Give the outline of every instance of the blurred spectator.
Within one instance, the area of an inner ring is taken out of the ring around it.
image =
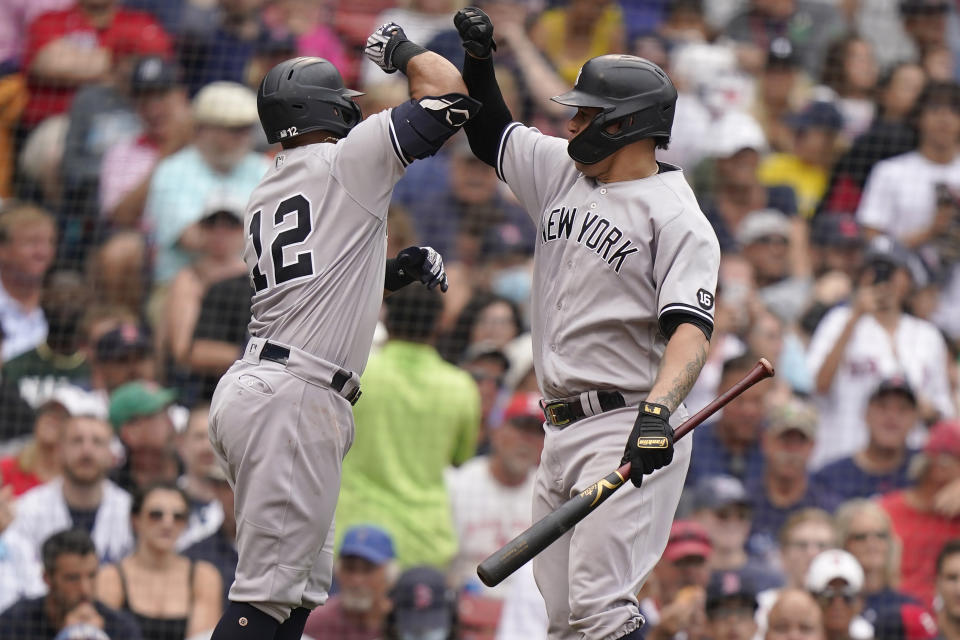
[[[863,583],[863,572],[857,560],[848,552],[838,549],[831,549],[823,552],[813,559],[806,577],[806,588],[816,599],[823,613],[823,620],[827,640],[853,640],[873,638],[873,627],[859,615],[865,605],[862,593]]]
[[[916,394],[921,419],[931,423],[939,415],[952,416],[955,412],[949,389],[946,345],[939,331],[931,323],[905,313],[902,306],[911,286],[911,253],[888,238],[876,238],[867,250],[851,304],[838,307],[828,312],[818,325],[808,347],[808,365],[815,382],[821,427],[831,437],[818,440],[812,464],[814,468],[842,457],[852,455],[866,444],[868,433],[864,422],[868,399],[883,379],[898,376],[905,378]]]
[[[865,414],[868,441],[865,447],[852,455],[826,465],[814,475],[813,482],[843,501],[853,498],[869,498],[895,490],[904,488],[909,484],[908,473],[912,453],[907,446],[907,436],[917,423],[918,416],[916,394],[903,377],[894,377],[882,381],[869,397]]]
[[[753,498],[754,511],[749,545],[752,551],[762,556],[773,555],[777,535],[791,514],[807,507],[819,507],[831,512],[839,502],[824,489],[812,483],[807,471],[807,465],[817,437],[817,413],[810,404],[795,398],[769,411],[762,439],[764,469],[762,481],[747,482],[747,488]]]
[[[183,550],[194,543],[219,531],[224,518],[221,501],[217,499],[214,481],[210,480],[211,472],[217,465],[212,446],[208,434],[210,405],[206,403],[194,405],[191,410],[184,430],[176,435],[177,453],[183,467],[183,474],[177,479],[177,486],[182,489],[188,498],[190,514],[188,524],[177,544],[177,550]]]
[[[11,72],[19,66],[16,62],[0,62],[0,199],[12,197],[13,191],[13,177],[16,153],[16,125],[28,100],[24,77],[19,74]],[[0,33],[0,42],[12,41],[14,38],[4,38],[8,34]],[[0,29],[6,30],[8,24],[0,16]],[[0,7],[0,12],[7,10],[12,3],[8,2]]]
[[[392,539],[386,531],[374,525],[359,525],[347,530],[336,562],[334,571],[339,590],[322,605],[311,612],[303,632],[315,640],[375,640],[382,637],[388,613],[392,609],[388,594],[397,578],[398,573]]]
[[[457,619],[457,594],[446,586],[443,574],[433,567],[412,567],[401,574],[390,592],[390,596],[393,606],[387,618],[383,635],[384,640],[401,640],[454,639],[460,637]]]
[[[3,377],[12,382],[28,379],[39,387],[51,387],[65,382],[80,385],[88,385],[90,375],[82,317],[92,298],[89,285],[80,273],[62,270],[51,273],[47,278],[46,285],[41,292],[40,305],[48,327],[46,338],[35,347],[4,363],[2,370]]]
[[[789,117],[788,122],[794,133],[792,151],[775,153],[764,159],[758,170],[760,181],[767,185],[788,185],[792,187],[796,195],[799,214],[805,218],[811,217],[826,191],[829,174],[834,162],[836,139],[844,124],[843,116],[832,102],[818,100],[812,102],[801,111]]]
[[[746,545],[750,531],[752,514],[751,499],[742,483],[732,476],[720,475],[703,477],[697,484],[693,493],[693,511],[689,517],[701,523],[709,534],[711,543],[710,569],[715,573],[735,571],[749,576],[751,585],[760,591],[778,586],[782,581],[766,564],[747,554]]]
[[[837,547],[838,543],[838,533],[833,519],[830,514],[820,508],[806,508],[793,513],[787,520],[779,532],[779,546],[780,560],[787,588],[802,588],[812,559],[824,550]]]
[[[56,532],[71,528],[81,529],[92,536],[100,560],[107,562],[119,560],[131,550],[133,541],[130,525],[130,496],[106,477],[112,462],[110,447],[112,433],[109,424],[101,419],[83,416],[74,416],[69,419],[64,431],[62,445],[63,476],[24,493],[18,501],[16,517],[11,527],[34,545],[39,556],[39,543]]]
[[[361,523],[378,523],[392,534],[401,568],[423,563],[445,568],[456,552],[456,541],[443,474],[445,467],[464,463],[474,455],[480,418],[480,402],[477,387],[467,373],[443,361],[432,345],[443,302],[438,292],[419,287],[409,287],[386,298],[388,342],[369,361],[362,379],[364,399],[354,407],[356,435],[348,457],[344,460],[340,496],[336,516],[340,530]]]
[[[117,6],[116,0],[79,0],[74,7],[42,14],[29,25],[22,65],[23,71],[27,74],[30,100],[23,115],[22,125],[30,129],[46,117],[65,113],[78,87],[101,80],[107,75],[118,58],[132,54],[146,55],[151,54],[170,55],[171,43],[163,28],[148,14]]]
[[[224,373],[236,360],[247,339],[247,329],[250,319],[250,305],[253,292],[249,276],[244,274],[221,280],[209,286],[203,296],[188,355],[188,367],[196,373],[218,376]]]
[[[867,130],[874,118],[876,106],[874,93],[877,85],[879,69],[871,43],[865,38],[855,35],[847,35],[831,43],[827,51],[821,76],[822,84],[829,88],[843,119],[842,138],[846,146]]]
[[[863,617],[872,624],[899,609],[905,604],[918,602],[894,588],[899,580],[901,551],[899,541],[894,538],[890,517],[877,502],[863,499],[855,499],[845,503],[837,510],[836,521],[839,535],[844,549],[855,557],[863,570],[864,578],[862,593],[865,599]]]
[[[936,565],[936,591],[941,605],[937,613],[937,621],[940,631],[940,638],[947,640],[957,640],[960,636],[960,541],[954,539],[945,544],[938,554]]]
[[[947,17],[950,10],[950,0],[900,0],[900,11],[903,27],[913,45],[916,59],[922,60],[932,51],[945,45],[947,36]]]
[[[509,594],[504,602],[495,638],[497,640],[511,640],[517,638],[528,640],[547,640],[548,619],[545,604],[536,583],[531,564],[527,563],[518,569]],[[644,597],[638,594],[638,598]]]
[[[184,30],[178,49],[179,61],[185,72],[185,78],[191,94],[196,94],[206,85],[220,81],[244,84],[247,66],[254,52],[257,41],[264,36],[266,28],[261,19],[261,12],[266,0],[216,0],[219,10],[214,15],[214,25],[203,24],[190,25]]]
[[[46,12],[65,9],[73,4],[75,0],[9,0],[0,5],[0,64],[7,65],[18,65],[12,68],[19,68],[19,61],[22,55],[25,44],[25,38],[29,26],[37,17]]]
[[[912,486],[883,496],[879,502],[891,517],[894,531],[902,544],[903,556],[901,564],[900,588],[907,594],[916,598],[925,606],[930,606],[934,590],[936,554],[946,541],[960,536],[960,516],[940,514],[936,509],[936,497],[941,490],[960,479],[960,421],[941,421],[932,427],[922,454],[915,456],[911,469]]]
[[[574,84],[579,70],[588,59],[604,54],[625,52],[626,47],[622,13],[617,3],[606,0],[573,0],[568,5],[545,10],[540,15],[532,28],[531,38],[568,85]]]
[[[843,20],[833,5],[809,0],[749,0],[724,28],[724,34],[742,45],[750,45],[762,51],[766,51],[773,39],[786,36],[796,51],[799,60],[810,75],[816,75],[821,68],[822,57],[828,45],[845,27]]]
[[[763,67],[757,74],[756,98],[751,110],[753,115],[757,118],[770,145],[775,151],[787,151],[793,147],[793,134],[787,122],[787,116],[796,111],[806,102],[809,88],[809,79],[800,67],[800,61],[795,47],[787,37],[779,36],[770,41],[766,51],[766,59]]]
[[[710,638],[714,640],[752,640],[757,632],[757,625],[754,617],[757,606],[756,596],[757,591],[748,572],[733,570],[721,570],[713,572],[707,587],[706,612],[711,631]]]
[[[14,518],[14,495],[12,485],[0,487],[0,548],[5,552],[0,555],[0,612],[4,611],[18,600],[43,595],[47,590],[40,575],[36,571],[33,545],[19,534],[9,528]]]
[[[153,173],[145,207],[145,221],[152,229],[156,245],[154,277],[162,291],[178,270],[190,264],[195,252],[202,248],[203,233],[199,223],[211,204],[228,193],[232,199],[245,201],[268,167],[267,159],[252,152],[252,128],[258,121],[255,93],[240,85],[228,82],[216,82],[205,87],[193,100],[193,118],[197,128],[191,145],[161,161]]]
[[[145,640],[180,640],[214,628],[221,615],[222,601],[221,577],[215,567],[204,561],[195,561],[178,554],[174,546],[186,527],[189,512],[187,495],[173,484],[159,483],[140,489],[135,493],[131,509],[131,518],[136,538],[136,547],[131,555],[118,562],[102,566],[97,574],[96,587],[97,596],[106,604],[116,609],[129,612],[136,621]]]
[[[792,324],[799,318],[809,297],[813,282],[804,222],[796,217],[790,218],[775,209],[764,209],[752,212],[744,218],[737,233],[737,239],[742,249],[742,254],[752,266],[757,289],[757,297],[767,308],[784,322]],[[763,353],[762,355],[775,358],[779,354]]]
[[[218,464],[213,464],[208,471],[206,480],[211,486],[212,491],[223,515],[221,524],[218,530],[184,550],[183,554],[190,559],[206,561],[218,569],[221,577],[223,604],[224,609],[229,605],[228,592],[234,581],[238,558],[236,543],[236,521],[234,507],[234,493],[224,472]]]
[[[471,346],[483,343],[488,343],[501,349],[508,343],[523,332],[524,324],[518,305],[505,298],[485,291],[478,291],[468,302],[461,311],[449,333],[442,338],[440,351],[449,362],[461,362]]]
[[[72,416],[96,415],[100,405],[95,398],[78,388],[68,385],[60,385],[36,408],[33,436],[16,455],[0,459],[0,485],[12,487],[13,495],[18,496],[35,487],[50,481],[59,476],[62,470],[62,454],[61,450],[66,424]]]
[[[691,459],[686,482],[686,486],[695,486],[704,476],[731,475],[750,485],[762,476],[763,459],[759,443],[765,410],[764,405],[765,386],[761,383],[749,388],[726,405],[719,417],[697,428],[694,432],[694,446],[699,453]],[[745,375],[757,363],[754,354],[745,354],[725,361],[718,388],[722,390],[728,389]]]
[[[176,456],[174,436],[175,430],[167,410],[175,398],[175,391],[160,388],[154,383],[137,381],[127,383],[115,389],[110,395],[110,421],[124,447],[125,457],[123,465],[113,471],[113,475],[117,484],[132,493],[137,489],[158,482],[174,482],[179,475],[179,462]]]
[[[124,384],[138,380],[152,380],[155,376],[155,364],[153,356],[151,339],[142,325],[124,320],[116,327],[103,334],[95,341],[91,363],[91,380],[93,389],[104,395],[106,405],[109,401],[109,394]]]
[[[502,419],[501,411],[503,407],[497,407],[505,390],[505,374],[510,366],[510,362],[503,350],[492,343],[486,341],[475,344],[468,349],[458,367],[468,372],[476,383],[480,394],[481,410],[481,428],[478,437],[478,454],[485,454],[489,452],[491,430],[498,425]]]
[[[266,6],[263,11],[263,18],[271,32],[281,33],[288,32],[294,41],[294,55],[322,57],[332,63],[341,73],[347,86],[355,86],[357,78],[356,60],[350,58],[346,49],[334,27],[334,14],[337,7],[331,2],[314,2],[310,0],[280,0]],[[276,64],[265,65],[264,73]]]
[[[769,613],[768,620],[768,628],[764,636],[764,640],[826,640],[821,609],[813,598],[805,591],[798,588],[790,588],[780,592]]]
[[[458,539],[458,549],[449,572],[453,586],[491,598],[504,599],[510,590],[511,577],[495,588],[484,587],[476,578],[476,566],[485,558],[503,546],[530,526],[535,472],[539,464],[544,438],[544,415],[539,403],[540,395],[533,393],[516,393],[503,414],[502,423],[490,431],[491,449],[489,455],[475,457],[458,468],[449,470],[446,476],[454,524]]]
[[[109,147],[104,154],[99,170],[100,214],[116,227],[138,227],[143,211],[152,174],[159,160],[174,153],[190,141],[192,131],[189,106],[184,88],[180,85],[179,70],[172,62],[158,56],[147,56],[139,59],[133,67],[129,81],[130,95],[144,130],[139,136],[125,139]]]
[[[827,192],[820,206],[822,210],[854,213],[858,208],[865,182],[876,162],[907,152],[916,147],[916,132],[909,118],[926,81],[923,69],[915,63],[903,62],[888,70],[879,80],[876,115],[868,130],[854,140],[852,147],[839,157],[831,175]]]
[[[644,613],[653,627],[647,636],[650,640],[671,638],[682,632],[689,634],[702,633],[705,622],[705,590],[710,578],[709,560],[712,550],[709,535],[702,525],[692,520],[675,520],[672,525],[670,535],[665,549],[653,572],[657,596],[655,604],[657,611],[651,612],[643,608]]]
[[[782,185],[764,186],[757,177],[761,156],[767,149],[766,139],[757,122],[748,114],[734,110],[724,113],[712,128],[706,150],[713,160],[706,160],[693,171],[694,184],[705,213],[713,226],[723,251],[731,251],[737,249],[737,236],[744,220],[750,212],[770,207],[792,214],[796,212],[796,198],[791,188]]]
[[[95,579],[99,562],[93,542],[85,531],[70,529],[42,539],[43,578],[49,589],[44,597],[21,600],[0,615],[0,640],[54,640],[60,630],[75,625],[86,623],[104,631],[109,638],[123,638],[127,640],[140,640],[141,634],[135,622],[125,613],[114,611],[96,598]]]
[[[831,272],[839,273],[845,275],[851,284],[855,280],[860,268],[863,256],[863,235],[855,217],[851,214],[826,211],[812,218],[810,226],[810,257],[814,276],[818,278]]]
[[[56,227],[53,217],[45,211],[31,204],[14,202],[0,210],[0,323],[3,333],[0,362],[5,362],[34,348],[46,338],[48,325],[40,306],[44,276],[52,264],[56,245]]]

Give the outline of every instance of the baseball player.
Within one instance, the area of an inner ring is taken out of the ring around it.
[[[678,167],[656,161],[655,151],[669,142],[677,93],[666,73],[645,59],[623,55],[594,57],[581,68],[574,90],[552,99],[577,110],[567,126],[569,143],[513,121],[496,83],[490,51],[495,48],[491,20],[477,8],[459,10],[454,20],[467,53],[462,74],[471,96],[483,102],[483,110],[465,127],[472,149],[480,159],[493,166],[528,211],[538,229],[531,302],[534,361],[547,419],[545,443],[535,487],[533,519],[540,519],[615,467],[621,456],[632,463],[631,481],[641,489],[616,493],[604,507],[574,527],[533,561],[534,574],[547,608],[550,639],[587,638],[592,639],[639,638],[642,621],[636,595],[666,545],[691,453],[690,439],[673,444],[673,428],[688,415],[682,403],[703,366],[713,326],[714,296],[720,257],[718,241]]]
[[[355,437],[351,406],[360,397],[359,376],[365,367],[382,296],[415,280],[447,290],[442,258],[430,248],[411,247],[386,260],[386,218],[393,187],[411,161],[431,155],[480,108],[469,96],[454,65],[408,40],[399,26],[390,22],[371,34],[364,52],[387,72],[402,71],[407,75],[412,100],[361,121],[361,113],[351,98],[361,94],[345,88],[337,68],[322,58],[297,58],[280,63],[265,76],[258,91],[259,116],[270,143],[281,142],[283,149],[252,194],[243,219],[247,236],[244,253],[254,289],[249,341],[242,356],[221,379],[212,400],[209,431],[214,450],[234,489],[239,560],[228,606],[211,640],[300,639],[309,610],[325,602],[332,573],[333,522],[343,458]]]

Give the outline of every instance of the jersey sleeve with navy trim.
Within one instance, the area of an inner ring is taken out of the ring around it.
[[[564,191],[566,186],[576,179],[578,173],[572,160],[567,154],[567,141],[543,134],[536,129],[514,122],[504,129],[497,152],[495,169],[499,178],[507,183],[535,223],[539,222],[541,214],[549,199]]]
[[[386,215],[386,207],[382,206],[383,201],[389,201],[395,184],[402,176],[409,162],[399,147],[389,109],[370,116],[353,128],[346,137],[337,144],[337,153],[332,165],[332,176],[356,202],[382,220]]]
[[[715,233],[702,213],[698,210],[683,212],[672,219],[660,229],[656,242],[653,273],[657,286],[658,319],[661,330],[668,337],[680,323],[689,322],[701,328],[709,340],[713,329],[716,288],[720,258],[719,244]]]

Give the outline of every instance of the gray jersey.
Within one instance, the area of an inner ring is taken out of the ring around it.
[[[538,237],[531,298],[534,363],[543,396],[548,399],[564,398],[595,389],[612,389],[643,394],[652,387],[666,343],[659,322],[672,313],[696,317],[712,328],[715,292],[720,255],[718,240],[679,169],[664,164],[660,173],[650,178],[605,184],[581,175],[567,154],[567,142],[514,122],[505,129],[498,153],[497,173],[511,188],[537,225]]]
[[[252,194],[243,220],[247,234],[244,255],[255,288],[249,334],[293,346],[360,375],[368,357],[383,293],[386,252],[386,218],[393,187],[403,173],[405,164],[398,153],[389,110],[368,117],[336,144],[322,143],[282,151]]]

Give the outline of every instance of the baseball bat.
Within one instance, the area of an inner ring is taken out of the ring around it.
[[[483,583],[491,587],[496,586],[520,567],[542,551],[597,508],[625,483],[630,474],[631,464],[628,462],[575,496],[531,526],[478,565],[477,573]],[[676,428],[674,434],[675,440],[679,440],[733,399],[758,382],[774,375],[774,369],[768,360],[762,357],[746,376]]]

